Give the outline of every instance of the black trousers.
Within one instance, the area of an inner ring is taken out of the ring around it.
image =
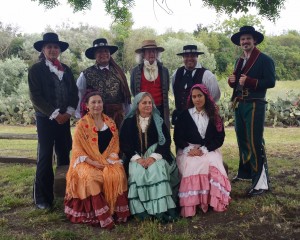
[[[53,164],[53,148],[55,148],[55,152],[57,157],[57,166],[65,165],[69,165],[70,160],[69,156],[72,145],[72,140],[70,128],[70,121],[60,125],[55,120],[51,120],[47,117],[36,115],[36,121],[38,137],[37,165],[33,193],[35,204],[45,203],[52,204],[54,199],[53,188],[54,181]]]

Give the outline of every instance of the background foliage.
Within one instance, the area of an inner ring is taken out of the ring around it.
[[[64,23],[55,29],[47,28],[45,32],[53,31],[58,33],[61,40],[66,41],[71,45],[62,55],[60,60],[70,66],[76,79],[82,70],[95,63],[86,58],[84,53],[86,49],[92,46],[93,39],[105,36],[110,44],[119,46],[119,50],[112,56],[124,70],[129,79],[129,72],[136,64],[134,50],[140,47],[142,40],[147,39],[155,39],[159,46],[166,48],[161,57],[162,61],[172,75],[176,68],[182,65],[182,58],[175,54],[182,52],[182,47],[187,44],[196,44],[199,50],[206,53],[199,56],[200,63],[217,75],[222,92],[222,97],[219,102],[220,110],[226,125],[233,125],[233,112],[230,107],[229,99],[231,92],[227,85],[227,76],[232,73],[234,60],[241,54],[240,49],[231,43],[230,37],[233,33],[238,31],[241,25],[254,25],[258,31],[265,32],[259,17],[250,15],[234,18],[208,26],[198,25],[192,34],[183,31],[175,32],[170,30],[160,35],[156,33],[155,29],[148,28],[132,29],[133,22],[130,13],[123,22],[117,21],[112,24],[110,30],[84,25],[74,28]],[[27,75],[29,67],[37,61],[38,53],[32,46],[34,42],[42,38],[42,34],[19,34],[18,29],[8,25],[0,24],[0,123],[11,124],[34,124],[34,113],[28,96]],[[275,60],[277,81],[292,81],[300,79],[300,33],[296,31],[289,31],[277,36],[265,36],[265,41],[258,47]],[[268,109],[266,117],[266,124],[273,126],[299,126],[299,91],[291,91],[287,89],[284,93],[269,99]],[[174,109],[174,100],[171,91],[170,96],[171,111]]]

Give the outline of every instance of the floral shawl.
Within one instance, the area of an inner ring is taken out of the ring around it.
[[[79,198],[84,190],[77,189],[77,184],[80,180],[80,186],[85,185],[81,183],[87,179],[79,179],[78,171],[87,171],[88,174],[93,174],[96,170],[97,174],[97,177],[103,178],[103,181],[99,179],[86,184],[98,183],[97,186],[90,186],[88,188],[97,189],[90,194],[95,195],[102,192],[109,206],[112,214],[114,211],[114,207],[117,197],[127,191],[127,182],[124,170],[123,165],[119,163],[113,164],[113,161],[119,161],[118,155],[119,151],[119,140],[118,131],[113,120],[106,115],[102,114],[104,122],[108,126],[112,133],[112,138],[106,150],[101,154],[98,147],[98,133],[93,119],[90,114],[87,114],[77,122],[73,138],[72,155],[69,169],[67,176],[66,199],[75,198]],[[103,170],[98,169],[91,165],[85,162],[75,164],[79,156],[87,156],[91,159],[105,165]],[[100,181],[102,186],[98,186]],[[90,196],[82,196],[86,198]],[[110,159],[110,164],[107,160]],[[79,190],[81,194],[78,193]]]

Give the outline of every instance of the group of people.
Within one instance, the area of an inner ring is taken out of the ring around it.
[[[69,67],[59,61],[59,55],[68,48],[68,43],[59,40],[58,35],[54,33],[45,33],[41,41],[35,43],[34,48],[41,53],[39,62],[30,67],[28,79],[31,99],[35,110],[38,135],[38,151],[37,168],[34,185],[34,199],[37,209],[49,209],[53,202],[53,181],[52,156],[54,150],[57,156],[57,165],[69,165],[64,205],[67,218],[74,223],[86,223],[110,229],[117,223],[126,222],[129,216],[133,215],[139,219],[155,218],[164,223],[174,221],[179,217],[178,209],[182,217],[193,217],[199,207],[204,213],[210,209],[220,212],[225,211],[229,205],[231,187],[220,150],[225,138],[224,126],[216,103],[220,98],[220,90],[215,75],[198,63],[198,56],[205,53],[197,51],[197,45],[186,45],[178,55],[183,57],[184,66],[177,69],[170,78],[168,69],[160,62],[160,55],[165,49],[156,44],[155,40],[144,40],[140,48],[135,51],[138,55],[138,65],[132,69],[129,87],[124,73],[111,56],[119,47],[108,44],[105,38],[96,39],[91,47],[86,50],[85,54],[87,58],[95,60],[95,64],[83,71],[76,82]],[[234,72],[228,79],[229,86],[233,88],[232,102],[235,110],[236,130],[240,154],[239,171],[233,182],[245,179],[252,179],[252,184],[247,192],[247,196],[257,196],[269,190],[268,170],[263,137],[263,130],[266,89],[275,86],[275,72],[273,60],[255,48],[263,39],[263,35],[250,26],[244,26],[231,39],[234,44],[241,46],[243,53],[236,63]],[[171,152],[170,118],[168,94],[170,84],[174,93],[176,110],[172,113],[172,123],[174,127],[173,137],[176,148],[176,157]],[[70,129],[70,117],[74,114],[78,119],[72,140]],[[71,160],[68,156],[72,148]]]

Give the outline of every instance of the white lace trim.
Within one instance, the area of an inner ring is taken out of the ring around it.
[[[209,190],[194,190],[196,191],[181,192],[177,195],[181,198],[185,198],[191,196],[203,195],[207,195],[209,192]]]
[[[210,179],[210,183],[219,189],[222,193],[223,194],[227,196],[231,195],[230,194],[230,192],[226,191],[226,190],[223,186],[222,187],[220,183],[216,182],[212,179]]]
[[[54,66],[51,61],[47,60],[45,62],[48,67],[49,67],[50,72],[52,72],[59,78],[60,82],[63,78],[64,71],[61,71],[57,69],[58,68]]]
[[[139,123],[142,131],[144,134],[149,123],[149,117],[147,117],[143,118],[143,117],[139,115]]]
[[[181,198],[185,198],[190,196],[205,195],[209,193],[209,190],[194,190],[196,191],[181,192],[177,195]],[[230,194],[230,192],[226,191],[224,187],[223,186],[222,187],[220,183],[216,182],[212,179],[210,179],[210,184],[211,184],[218,188],[221,192],[223,194],[227,196],[231,195]]]
[[[80,163],[84,162],[86,160],[87,156],[79,156],[75,161],[74,166],[73,164],[73,168],[74,168]]]

